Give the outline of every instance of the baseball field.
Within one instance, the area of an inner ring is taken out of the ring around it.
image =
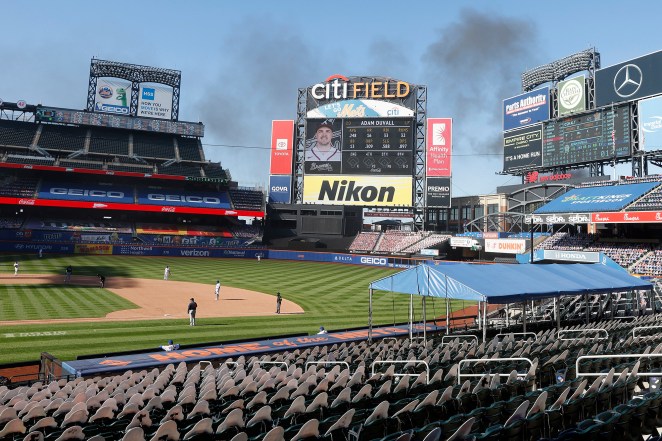
[[[79,356],[158,347],[169,339],[184,345],[281,335],[291,333],[316,333],[321,324],[329,330],[368,326],[368,285],[372,281],[391,274],[399,270],[338,264],[268,260],[225,259],[71,255],[65,256],[8,255],[0,255],[0,364],[39,359],[40,352],[48,352],[63,360],[70,360]],[[390,324],[407,321],[409,296],[376,291],[373,301],[373,323]],[[186,312],[189,297],[195,297],[199,304],[197,324],[191,328]],[[446,315],[444,300],[427,303],[427,319]],[[278,290],[284,296],[282,314],[275,314],[275,295]],[[222,284],[220,302],[214,300],[214,285],[219,278]],[[65,267],[73,266],[73,277],[71,283],[64,284]],[[103,274],[106,278],[105,289],[99,286],[96,274]],[[170,280],[164,282],[163,274],[166,264],[171,268]],[[422,311],[419,299],[415,304],[415,315],[420,321]],[[13,268],[14,259],[20,263],[19,275],[15,278]],[[461,309],[465,304],[456,302],[451,309]]]

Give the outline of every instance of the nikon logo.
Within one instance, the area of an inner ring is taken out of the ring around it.
[[[332,181],[324,180],[321,185],[318,198],[321,201],[326,200],[340,202],[361,202],[365,203],[378,202],[393,202],[396,190],[394,186],[386,186],[378,187],[370,185],[356,185],[356,181],[352,180],[339,180]]]

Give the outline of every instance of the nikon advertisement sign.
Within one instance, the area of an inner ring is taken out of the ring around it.
[[[303,196],[303,203],[343,205],[372,206],[412,206],[412,176],[385,177],[365,176],[332,176],[308,175],[304,177]]]

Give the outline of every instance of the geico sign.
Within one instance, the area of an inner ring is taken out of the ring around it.
[[[127,115],[129,114],[129,109],[128,107],[109,105],[105,104],[97,103],[96,108],[97,110],[110,113],[115,113]]]
[[[200,196],[175,195],[167,194],[155,194],[151,193],[147,195],[148,200],[162,202],[181,202],[201,204],[219,204],[221,203],[220,199],[216,197]]]
[[[409,96],[411,89],[409,83],[401,81],[381,81],[351,82],[347,77],[340,75],[333,75],[324,82],[316,84],[312,86],[310,92],[313,98],[318,99],[356,99],[360,98],[375,99],[403,98]]]
[[[386,265],[387,263],[387,259],[385,258],[369,257],[361,257],[360,261],[362,264],[377,265]]]
[[[49,191],[50,194],[62,196],[83,196],[88,197],[111,198],[124,198],[125,194],[121,191],[88,190],[84,189],[68,188],[51,188]]]

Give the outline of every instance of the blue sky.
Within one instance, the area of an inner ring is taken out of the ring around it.
[[[519,93],[521,72],[594,46],[600,52],[603,67],[662,49],[658,36],[662,2],[571,1],[539,2],[525,1],[399,1],[361,2],[341,0],[330,2],[298,1],[121,1],[105,2],[75,1],[49,2],[5,2],[2,7],[3,37],[0,41],[0,98],[12,102],[22,98],[32,103],[79,109],[84,109],[91,57],[182,70],[180,120],[205,122],[206,134],[203,141],[207,158],[222,163],[242,185],[266,185],[268,178],[270,133],[272,119],[295,119],[297,89],[322,81],[331,74],[387,76],[428,87],[428,116],[454,118],[453,196],[492,193],[498,185],[519,183],[519,178],[494,174],[502,169],[501,138],[501,100]],[[618,174],[630,174],[629,166],[618,170]]]

